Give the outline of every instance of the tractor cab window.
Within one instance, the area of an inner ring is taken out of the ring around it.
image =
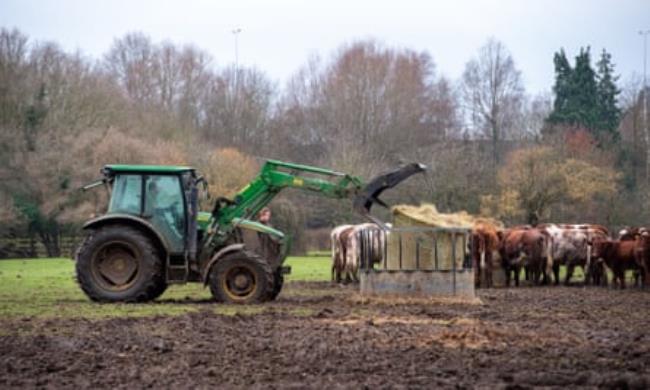
[[[145,198],[144,217],[149,219],[154,226],[162,233],[171,245],[175,252],[182,252],[184,248],[185,218],[183,195],[181,184],[178,176],[156,175],[145,176],[145,188],[146,194]]]
[[[112,195],[109,207],[109,213],[123,213],[137,215],[141,214],[142,198],[142,184],[140,175],[126,175],[122,174],[116,176],[113,188]]]

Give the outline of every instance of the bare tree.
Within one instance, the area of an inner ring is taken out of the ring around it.
[[[181,86],[176,110],[179,117],[182,122],[190,124],[195,128],[199,128],[204,115],[202,111],[201,102],[207,98],[210,89],[209,86],[214,77],[212,70],[208,67],[212,59],[207,53],[192,46],[185,46],[179,56]]]
[[[514,127],[521,112],[524,93],[520,73],[516,68],[511,55],[502,43],[494,39],[489,39],[485,45],[479,49],[478,56],[472,59],[467,63],[462,77],[461,86],[462,99],[469,118],[475,130],[489,138],[492,144],[493,161],[496,166],[500,161],[500,141],[516,130]]]
[[[364,41],[343,47],[325,72],[322,78],[321,118],[325,119],[322,133],[329,144],[337,148],[332,150],[333,154],[344,148],[367,150],[375,160],[394,161],[400,158],[400,151],[431,140],[433,130],[427,121],[429,109],[434,105],[432,99],[435,82],[433,61],[427,53],[419,53],[409,50],[388,49],[373,41]]]
[[[208,92],[212,73],[208,66],[211,60],[208,54],[192,46],[187,46],[179,48],[171,43],[167,42],[160,45],[155,46],[154,65],[152,74],[155,79],[155,93],[159,98],[161,108],[167,111],[176,113],[180,121],[198,128],[200,117],[200,102]]]
[[[545,123],[545,121],[552,109],[552,97],[547,93],[541,93],[529,98],[525,98],[524,110],[522,114],[523,118],[523,122],[519,125],[517,127],[520,131],[513,135],[513,137],[525,140],[537,139],[541,136]]]
[[[30,94],[26,89],[26,85],[28,74],[27,68],[28,58],[28,38],[16,29],[12,30],[2,28],[0,31],[0,122],[6,126],[18,126],[22,120],[21,115],[25,108],[25,96]]]
[[[644,162],[650,154],[650,148],[647,143],[647,139],[643,124],[643,120],[642,77],[635,75],[628,79],[622,89],[621,100],[622,115],[619,129],[621,136],[622,146],[628,150],[630,155],[631,174],[635,183],[637,182],[639,177],[644,171],[639,172],[639,168],[648,167]]]
[[[356,42],[341,47],[328,64],[312,59],[290,82],[282,102],[282,115],[294,130],[293,137],[303,142],[315,154],[322,158],[319,163],[343,169],[359,169],[364,166],[375,171],[413,157],[415,149],[429,145],[453,132],[457,122],[455,97],[447,80],[435,78],[435,64],[428,53],[409,50],[388,48],[378,42],[370,40]],[[373,172],[358,172],[365,175]]]
[[[274,94],[274,86],[265,74],[257,69],[249,68],[238,68],[230,67],[217,74],[210,82],[210,87],[203,101],[202,112],[204,116],[203,125],[204,133],[212,144],[224,146],[234,146],[246,151],[254,150],[261,146],[269,136],[266,131],[266,126],[270,118],[272,98]]]
[[[156,98],[156,80],[155,76],[156,66],[156,50],[154,45],[149,37],[141,33],[129,33],[123,37],[114,41],[112,46],[104,58],[104,64],[107,69],[125,90],[128,97],[139,103],[153,103]]]
[[[153,71],[157,86],[161,106],[167,110],[174,110],[181,86],[181,78],[180,74],[181,70],[180,57],[176,46],[169,42],[165,42],[155,49],[154,71]]]

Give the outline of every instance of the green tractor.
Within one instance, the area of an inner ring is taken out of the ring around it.
[[[290,268],[283,265],[291,241],[281,232],[251,219],[283,189],[294,188],[308,191],[332,198],[353,198],[355,210],[374,221],[382,224],[368,213],[374,201],[386,206],[378,197],[380,193],[425,168],[422,164],[411,164],[376,178],[364,186],[360,178],[320,168],[268,160],[255,179],[244,188],[232,199],[216,198],[212,212],[198,211],[200,189],[208,186],[192,167],[136,165],[106,165],[101,171],[102,179],[88,185],[84,189],[105,185],[111,196],[106,214],[88,221],[83,227],[87,234],[76,253],[76,272],[79,286],[91,300],[103,302],[145,302],[159,297],[171,283],[201,282],[208,285],[216,301],[235,303],[255,303],[276,299],[282,288],[284,275],[290,272]]]

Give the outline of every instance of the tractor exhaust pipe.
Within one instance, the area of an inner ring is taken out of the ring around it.
[[[374,222],[387,231],[386,226],[379,220],[370,214],[370,209],[375,202],[386,208],[390,207],[379,198],[382,192],[396,186],[413,175],[417,173],[423,172],[427,169],[426,165],[418,163],[411,163],[393,171],[379,175],[371,180],[360,192],[354,199],[353,204],[353,209],[358,213]]]

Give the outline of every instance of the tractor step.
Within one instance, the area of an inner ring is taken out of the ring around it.
[[[184,256],[171,256],[167,258],[166,277],[166,281],[171,284],[176,283],[184,283],[188,281],[189,271],[189,264]]]

